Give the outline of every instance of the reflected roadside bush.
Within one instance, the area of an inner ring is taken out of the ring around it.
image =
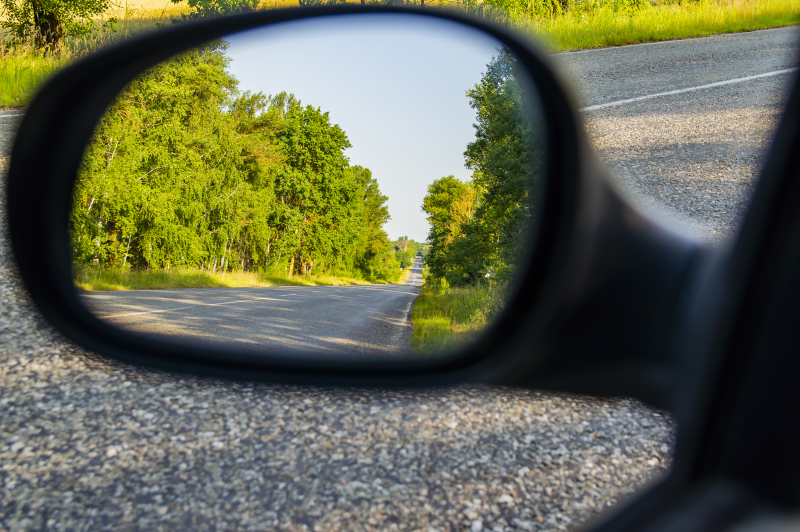
[[[488,280],[475,285],[459,287],[448,287],[445,279],[433,278],[426,272],[426,280],[412,310],[412,320],[414,327],[412,339],[412,347],[415,354],[425,356],[438,354],[467,344],[476,338],[478,334],[497,318],[505,307],[510,291],[508,282],[499,283]]]

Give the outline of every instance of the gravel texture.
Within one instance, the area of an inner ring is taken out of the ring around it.
[[[641,204],[654,209],[674,226],[682,226],[706,242],[716,242],[731,236],[740,224],[756,183],[763,160],[783,106],[783,99],[775,98],[774,106],[764,108],[713,109],[703,112],[693,111],[684,101],[672,106],[671,112],[621,117],[599,112],[587,113],[586,125],[592,144],[614,174]]]
[[[242,384],[172,375],[126,366],[85,351],[61,337],[41,319],[21,288],[9,251],[5,228],[3,186],[0,190],[2,229],[0,236],[0,531],[45,530],[193,530],[286,530],[531,531],[572,529],[668,469],[676,426],[665,415],[630,400],[602,401],[590,398],[484,386],[418,391],[370,391]],[[6,150],[14,129],[12,120],[0,118],[0,139]]]

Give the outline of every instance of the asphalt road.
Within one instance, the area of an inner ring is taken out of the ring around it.
[[[417,256],[405,284],[330,286],[290,286],[255,288],[220,288],[83,293],[80,298],[96,316],[111,324],[130,331],[186,343],[258,353],[275,350],[330,357],[393,356],[411,356],[410,344],[411,334],[410,312],[422,281],[422,260]]]
[[[20,286],[4,229],[0,232],[0,530],[567,530],[616,502],[669,467],[675,426],[664,414],[628,400],[600,400],[498,387],[464,386],[445,390],[326,390],[311,387],[269,386],[176,376],[119,364],[74,346],[44,323]],[[622,184],[656,205],[696,223],[715,238],[733,230],[738,218],[728,214],[745,203],[763,148],[769,142],[788,79],[782,76],[584,113],[592,141]],[[648,90],[663,91],[695,83],[686,72],[712,70],[715,59],[693,66],[703,42],[686,41],[573,54],[559,58],[586,67],[583,106],[644,94],[636,91],[643,68],[664,83],[640,86]],[[787,60],[797,50],[773,45],[776,33],[791,41],[793,29],[718,37],[711,42],[729,52],[714,52],[734,64],[736,53],[751,65],[767,65],[766,71]],[[0,147],[7,151],[16,122],[0,113]],[[730,166],[730,157],[741,156],[741,166]],[[651,67],[648,53],[663,57]],[[761,60],[746,59],[757,52]]]
[[[787,90],[797,73],[789,70],[797,67],[799,33],[797,26],[748,33],[558,54],[557,59],[576,89],[576,98],[583,109],[591,142],[624,189],[643,205],[656,211],[676,227],[684,229],[709,242],[719,241],[730,236],[738,227],[752,192],[768,146],[783,108]],[[618,102],[660,94],[653,98],[613,105]]]

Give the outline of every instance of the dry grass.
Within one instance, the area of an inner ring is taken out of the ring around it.
[[[177,4],[173,3],[169,0],[138,0],[132,1],[118,0],[107,13],[105,17],[116,17],[122,21],[126,21],[148,19],[161,19],[174,17],[177,18],[181,15],[189,13],[189,8],[187,2],[182,2]]]
[[[552,52],[624,45],[756,30],[800,24],[800,0],[678,0],[662,1],[654,6],[647,2],[635,9],[619,9],[615,1],[583,0],[570,10],[552,17],[534,17],[522,12],[516,13],[508,20],[509,24],[543,42]]]
[[[365,280],[349,277],[320,275],[316,276],[295,276],[290,279],[284,276],[241,271],[237,272],[213,273],[197,268],[172,268],[168,270],[136,271],[106,270],[87,268],[74,271],[74,281],[77,288],[83,291],[111,291],[153,289],[206,288],[221,287],[258,287],[281,286],[333,286],[367,284],[373,284]]]

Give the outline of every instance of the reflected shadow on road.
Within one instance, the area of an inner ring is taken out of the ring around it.
[[[420,291],[422,265],[419,256],[411,268],[405,284],[333,286],[289,286],[254,288],[212,288],[85,293],[78,295],[87,308],[101,320],[126,331],[189,345],[257,354],[275,352],[342,358],[370,356],[411,356],[411,308]]]

